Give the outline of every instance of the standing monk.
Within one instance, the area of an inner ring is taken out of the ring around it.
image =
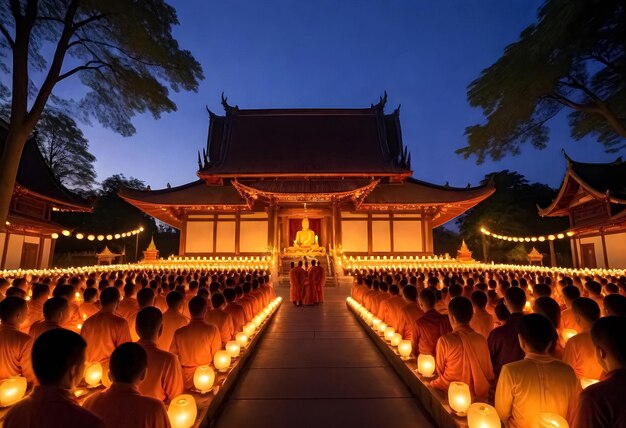
[[[307,278],[307,273],[302,266],[303,266],[303,262],[299,261],[297,266],[293,268],[290,272],[290,283],[292,283],[291,294],[292,300],[296,306],[302,306],[304,298],[305,292],[305,285]]]
[[[305,288],[304,297],[303,303],[308,306],[311,306],[319,303],[320,290],[323,285],[325,281],[325,273],[323,268],[317,264],[315,260],[311,260],[311,267],[308,272],[306,280],[307,284]]]

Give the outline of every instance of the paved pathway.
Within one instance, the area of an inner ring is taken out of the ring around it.
[[[434,426],[425,412],[358,324],[346,307],[347,288],[327,288],[326,303],[319,306],[295,308],[291,303],[285,300],[258,346],[255,354],[243,372],[215,425],[220,428],[256,428],[359,427],[399,427],[426,428]],[[278,293],[288,300],[287,288],[281,288]]]

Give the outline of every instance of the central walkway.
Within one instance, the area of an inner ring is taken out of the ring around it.
[[[320,306],[295,308],[288,300],[288,288],[281,287],[277,291],[285,299],[257,348],[255,354],[241,375],[215,426],[220,428],[345,427],[430,427],[434,426],[424,409],[414,399],[407,388],[359,325],[347,308],[345,302],[349,288],[331,288],[326,290],[326,302]]]

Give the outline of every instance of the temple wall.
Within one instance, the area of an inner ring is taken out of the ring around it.
[[[18,233],[12,233],[0,233],[0,269],[19,269],[45,268],[49,267],[52,256],[53,249],[52,240],[48,235],[42,235]]]
[[[605,235],[605,240],[607,248],[607,252],[609,263],[609,268],[626,268],[626,233],[618,233],[612,234]]]

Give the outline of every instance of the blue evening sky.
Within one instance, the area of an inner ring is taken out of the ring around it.
[[[97,160],[96,167],[99,181],[117,172],[142,179],[154,189],[182,184],[196,179],[197,153],[206,143],[208,120],[205,105],[221,115],[220,94],[224,90],[230,103],[241,108],[366,107],[376,102],[385,89],[389,93],[388,112],[401,103],[401,121],[404,142],[410,149],[415,178],[439,184],[447,182],[454,186],[476,185],[487,173],[504,169],[517,170],[531,180],[558,186],[565,170],[562,147],[575,159],[590,161],[608,161],[617,156],[604,153],[601,145],[593,141],[576,142],[571,140],[565,117],[552,121],[551,141],[548,149],[541,151],[526,146],[521,155],[479,165],[456,154],[454,150],[465,145],[464,128],[482,120],[481,111],[467,106],[466,86],[500,56],[505,46],[517,39],[520,31],[535,20],[539,0],[358,0],[227,0],[169,0],[177,8],[180,24],[174,31],[182,47],[190,50],[203,66],[205,77],[198,92],[172,94],[179,110],[156,120],[147,115],[135,118],[137,133],[129,138],[121,137],[96,123],[84,129]],[[58,95],[75,93],[78,80],[69,80],[57,90]]]

